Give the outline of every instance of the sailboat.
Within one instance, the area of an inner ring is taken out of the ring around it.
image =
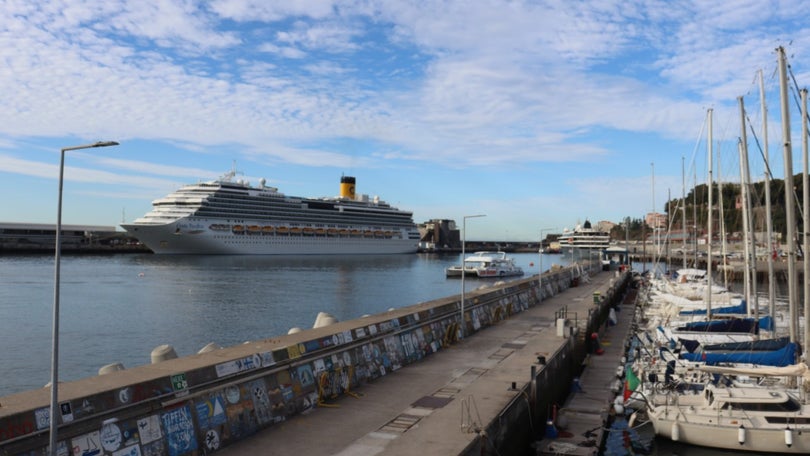
[[[643,396],[644,410],[657,435],[688,444],[739,451],[762,453],[790,453],[805,454],[810,452],[810,406],[807,402],[807,387],[810,383],[807,365],[803,362],[796,363],[794,354],[789,354],[793,362],[787,366],[765,368],[752,364],[745,367],[710,366],[706,363],[689,366],[709,376],[694,375],[688,387],[665,381],[662,387],[647,387]],[[786,186],[792,188],[792,168],[786,81],[786,62],[784,49],[778,48],[784,137],[786,180]],[[795,301],[795,266],[791,256],[789,262],[789,296],[791,317],[790,346],[795,347],[798,317]],[[808,198],[807,161],[807,90],[802,90],[802,120],[805,142],[805,202]],[[794,230],[792,193],[785,192],[789,230]],[[721,376],[756,379],[752,382],[719,381]],[[788,255],[795,255],[793,237],[791,232],[788,237]],[[711,293],[707,293],[708,314],[711,315]],[[673,369],[665,372],[670,378],[675,371],[675,364],[668,360]],[[805,298],[805,316],[810,310],[810,300]],[[805,331],[805,354],[808,347],[808,327]],[[650,376],[651,383],[658,379]],[[745,124],[743,115],[743,133]]]

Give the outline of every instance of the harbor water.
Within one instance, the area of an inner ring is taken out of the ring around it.
[[[431,254],[364,256],[187,256],[136,254],[111,255],[64,255],[61,263],[60,324],[60,381],[69,381],[97,375],[99,367],[120,361],[127,368],[149,364],[151,351],[160,344],[171,344],[179,356],[191,355],[212,342],[224,347],[285,334],[292,327],[311,328],[319,312],[326,312],[343,321],[461,293],[461,279],[445,277],[444,269],[460,263],[460,254]],[[50,379],[54,278],[54,260],[52,255],[8,255],[0,257],[0,342],[5,349],[0,351],[0,396],[43,387]],[[650,441],[654,439],[650,427],[620,431],[604,454],[644,454],[632,440]],[[571,260],[557,254],[509,253],[530,277],[554,265],[567,265]],[[656,439],[650,454],[712,456],[729,453]],[[465,278],[466,291],[496,283],[496,279]],[[651,264],[633,264],[634,271],[650,270]]]
[[[97,375],[99,367],[118,362],[129,368],[150,363],[151,350],[162,344],[171,344],[179,356],[191,355],[212,342],[224,347],[285,334],[292,327],[311,328],[319,312],[326,312],[343,321],[461,293],[461,279],[445,277],[444,269],[460,262],[460,255],[423,254],[372,256],[179,256],[142,254],[63,256],[61,261],[60,298],[59,380],[69,381]],[[52,255],[0,256],[0,364],[2,370],[0,396],[43,387],[50,379],[54,290],[54,260]],[[538,274],[541,263],[544,270],[567,261],[560,255],[520,253],[510,254],[525,271],[524,277]],[[465,278],[466,291],[494,283],[495,279]]]

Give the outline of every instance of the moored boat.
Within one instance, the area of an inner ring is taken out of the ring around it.
[[[461,277],[463,274],[467,276],[474,276],[482,278],[502,277],[519,276],[524,274],[522,268],[516,264],[512,258],[507,258],[505,252],[496,252],[480,251],[473,254],[464,259],[464,265],[463,270],[460,265],[452,266],[446,269],[446,277]]]

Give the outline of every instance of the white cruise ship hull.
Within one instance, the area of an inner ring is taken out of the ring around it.
[[[157,254],[242,254],[265,255],[336,254],[396,254],[413,253],[417,251],[418,240],[409,239],[407,230],[398,231],[396,236],[385,238],[346,235],[292,234],[252,234],[248,233],[238,234],[229,231],[213,231],[207,227],[222,223],[216,220],[198,220],[193,223],[196,229],[178,228],[187,224],[181,221],[161,225],[157,224],[122,224],[124,229]]]

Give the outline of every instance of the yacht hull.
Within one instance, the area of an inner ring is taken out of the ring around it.
[[[722,412],[711,419],[700,419],[694,416],[684,418],[684,414],[679,412],[676,407],[671,407],[666,411],[658,411],[649,414],[657,435],[682,443],[707,447],[757,453],[788,453],[805,454],[810,453],[810,426],[791,424],[791,445],[787,446],[785,433],[786,425],[763,428],[750,423],[746,427],[745,420],[734,417],[724,417]],[[741,423],[744,427],[744,443],[739,442]],[[677,430],[672,426],[677,422]]]

